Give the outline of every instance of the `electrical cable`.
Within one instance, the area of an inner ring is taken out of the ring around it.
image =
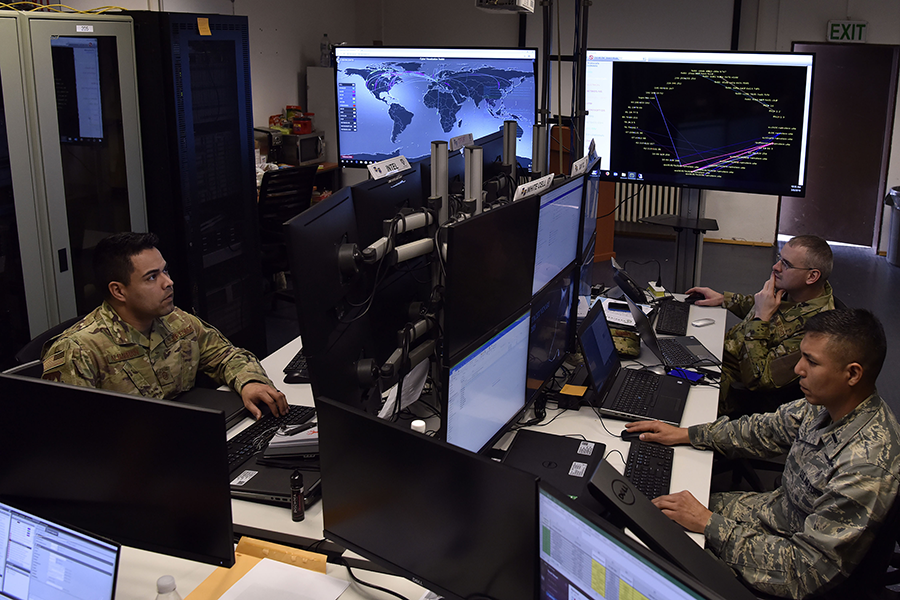
[[[342,557],[336,559],[338,563],[343,565],[346,568],[349,575],[354,582],[358,584],[375,590],[380,591],[401,599],[402,600],[408,600],[407,598],[393,591],[377,585],[362,581],[356,577],[346,559]]]

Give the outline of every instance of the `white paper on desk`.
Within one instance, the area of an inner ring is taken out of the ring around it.
[[[604,310],[607,320],[611,324],[615,324],[633,327],[635,326],[634,318],[629,310],[612,310],[608,307],[610,302],[623,302],[618,300],[609,298],[602,298]],[[652,309],[649,305],[643,304],[639,305],[645,314],[649,314]]]
[[[582,318],[586,317],[590,310],[596,303],[599,299],[599,297],[593,299],[587,296],[578,296],[577,317]]]
[[[349,582],[338,579],[299,567],[264,558],[258,563],[220,597],[220,600],[257,600],[261,598],[268,600],[335,600],[349,587]]]
[[[402,379],[402,394],[400,411],[414,402],[419,399],[425,384],[428,372],[430,361],[426,360],[420,363],[408,374]],[[388,397],[379,414],[379,418],[386,418],[393,414],[396,401],[397,391],[397,387],[395,384],[388,393]]]

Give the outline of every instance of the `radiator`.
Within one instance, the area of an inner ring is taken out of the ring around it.
[[[618,182],[615,191],[616,204],[622,203],[616,210],[615,217],[617,221],[626,222],[637,222],[642,218],[662,214],[679,214],[679,204],[681,196],[681,188],[675,187],[647,185],[638,183]]]

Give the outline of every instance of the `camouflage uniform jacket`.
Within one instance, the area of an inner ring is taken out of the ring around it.
[[[154,320],[149,339],[121,319],[109,304],[105,302],[82,320],[45,345],[42,356],[44,379],[147,397],[170,399],[194,386],[198,370],[207,374],[220,384],[226,384],[238,392],[249,382],[271,383],[255,356],[248,351],[235,347],[217,330],[196,317],[176,308],[172,313]]]
[[[892,412],[876,392],[835,424],[826,410],[802,399],[782,405],[776,412],[746,416],[732,422],[723,417],[715,422],[688,428],[692,446],[716,450],[728,456],[772,457],[788,452],[781,488],[768,493],[734,492],[712,495],[709,508],[714,512],[704,531],[708,547],[755,589],[783,597],[802,598],[816,591],[823,592],[845,578],[858,565],[875,536],[877,525],[884,520],[900,488],[900,427]]]
[[[806,321],[820,311],[835,309],[831,284],[826,282],[823,294],[807,302],[795,303],[788,299],[783,301],[773,317],[768,322],[753,318],[754,296],[725,292],[723,306],[744,320],[727,332],[724,341],[724,352],[737,360],[741,376],[733,378],[740,381],[750,390],[770,390],[785,386],[796,378],[793,368],[799,358],[799,347]],[[725,358],[726,365],[734,362]]]

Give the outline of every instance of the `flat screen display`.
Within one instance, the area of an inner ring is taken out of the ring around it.
[[[579,232],[581,227],[581,214],[584,186],[584,177],[580,176],[552,189],[541,196],[536,247],[532,295],[536,294],[565,268],[576,259]]]
[[[525,406],[526,394],[526,378],[530,314],[526,312],[502,330],[450,368],[446,420],[446,442],[473,452],[479,452],[488,445]]]
[[[447,141],[456,136],[470,133],[477,138],[499,131],[507,119],[517,121],[517,159],[522,166],[530,166],[533,128],[536,111],[536,49],[351,47],[335,47],[338,148],[341,166],[363,166],[402,154],[412,162],[430,155],[432,141]]]
[[[765,194],[803,196],[805,192],[813,67],[813,54],[610,50],[587,49],[585,141],[595,140],[597,153],[603,159],[603,179]]]
[[[575,320],[573,316],[577,266],[566,272],[562,273],[542,290],[532,301],[528,351],[527,389],[529,400],[554,375],[572,347]]]

